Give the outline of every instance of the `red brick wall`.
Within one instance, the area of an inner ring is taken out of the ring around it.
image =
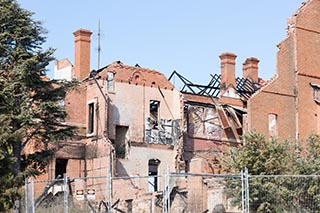
[[[71,90],[67,93],[65,101],[65,106],[68,114],[67,121],[69,124],[78,126],[82,127],[86,127],[86,117],[84,116],[86,112],[86,88],[83,84],[73,90]]]
[[[295,139],[295,103],[293,97],[275,94],[269,93],[261,92],[250,100],[248,106],[248,117],[249,131],[254,131],[264,133],[267,138],[269,138],[269,123],[268,118],[269,114],[276,114],[278,122],[278,136],[281,138],[288,138]]]
[[[320,107],[316,103],[313,98],[313,89],[310,85],[311,82],[316,83],[320,85],[320,79],[316,79],[304,76],[300,76],[298,77],[299,81],[299,93],[298,98],[299,120],[299,129],[300,137],[302,140],[308,136],[311,132],[317,132],[318,130],[318,119],[319,121],[318,114],[318,107]]]
[[[297,59],[298,83],[299,89],[298,93],[299,125],[299,132],[302,145],[305,143],[305,138],[312,132],[320,133],[319,131],[318,116],[319,105],[314,102],[313,95],[313,90],[309,83],[320,84],[320,57],[319,59],[320,51],[320,13],[319,15],[320,7],[320,0],[315,0],[309,2],[306,6],[301,9],[301,11],[296,18],[296,25]]]
[[[320,84],[320,44],[320,13],[320,0],[314,0],[307,3],[299,9],[297,13],[289,19],[289,29],[287,38],[279,44],[279,50],[277,56],[277,71],[278,77],[272,82],[251,98],[248,103],[248,113],[249,129],[264,133],[268,136],[268,113],[272,112],[278,115],[278,130],[280,138],[294,138],[295,132],[299,135],[300,144],[304,145],[306,137],[312,132],[319,132],[319,123],[318,119],[319,107],[315,102],[313,98],[313,90],[309,83]]]
[[[296,130],[295,123],[296,119],[295,106],[295,95],[294,91],[295,85],[295,61],[294,40],[292,35],[279,44],[279,50],[277,54],[277,75],[267,86],[263,88],[248,101],[248,123],[249,131],[255,131],[264,133],[268,139],[269,135],[268,125],[269,125],[268,115],[272,113],[278,115],[278,136],[283,139],[288,138],[294,139]]]

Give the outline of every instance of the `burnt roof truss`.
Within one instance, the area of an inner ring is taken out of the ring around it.
[[[185,93],[197,95],[207,96],[215,98],[218,98],[220,94],[220,87],[221,75],[216,74],[212,75],[210,75],[211,79],[207,85],[194,84],[189,80],[183,76],[178,73],[177,71],[173,71],[173,72],[168,79],[174,86],[182,92]],[[237,77],[236,80],[236,90],[239,95],[247,99],[251,97],[256,91],[260,89],[260,85],[251,81],[250,79]]]
[[[168,79],[176,88],[177,82],[179,88],[181,92],[186,93],[192,94],[199,95],[214,97],[218,97],[220,93],[220,82],[221,76],[216,74],[210,76],[212,77],[208,85],[205,85],[195,84],[175,71],[174,71]],[[178,82],[175,81],[178,80]]]
[[[260,89],[260,85],[251,81],[249,78],[243,78],[237,77],[236,80],[236,90],[240,96],[245,97],[243,98],[249,99],[256,91]]]

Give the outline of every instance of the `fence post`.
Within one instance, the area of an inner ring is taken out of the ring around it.
[[[29,197],[28,183],[28,179],[26,176],[25,181],[25,213],[29,213],[29,204],[28,199],[29,199],[28,195]]]
[[[170,170],[168,166],[167,173],[167,213],[170,213],[170,192],[171,194],[170,189]]]
[[[31,203],[32,213],[35,213],[35,206],[34,191],[34,179],[35,178],[31,177]]]
[[[108,213],[111,213],[112,211],[112,175],[111,171],[108,175],[108,188],[109,188],[108,192],[109,194],[108,199],[108,203],[107,207],[108,209]]]
[[[166,180],[167,173],[165,172],[163,172],[163,207],[162,211],[163,213],[167,213],[166,204],[167,206],[166,197],[166,189],[167,185]]]
[[[244,180],[244,173],[242,169],[241,172],[241,199],[242,197],[241,201],[242,213],[246,212],[245,211],[245,189],[244,185],[245,187]]]
[[[250,210],[249,201],[249,179],[248,170],[249,169],[245,168],[245,200],[246,212],[250,213],[249,212]]]
[[[64,196],[64,213],[68,213],[68,200],[67,185],[67,176],[65,172],[63,176],[64,178],[63,186]]]

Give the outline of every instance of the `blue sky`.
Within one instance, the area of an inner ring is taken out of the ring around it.
[[[222,1],[212,0],[163,0],[159,1],[147,0],[80,0],[58,0],[45,2],[38,0],[18,0],[19,4],[24,8],[34,12],[34,18],[43,22],[44,29],[48,30],[46,47],[56,48],[55,58],[59,59],[68,58],[73,62],[74,54],[74,47],[73,32],[80,28],[88,29],[93,32],[91,50],[91,69],[98,69],[98,22],[100,18],[101,38],[101,67],[119,60],[128,65],[134,65],[138,63],[141,67],[145,67],[157,70],[163,73],[168,77],[175,70],[190,80],[195,83],[208,84],[211,73],[220,73],[220,64],[219,55],[224,52],[232,52],[237,55],[236,76],[242,76],[242,63],[249,57],[256,57],[260,60],[259,67],[259,76],[267,80],[276,73],[276,60],[277,44],[285,38],[287,20],[300,6],[303,0],[267,0],[263,1],[251,0],[226,0]],[[48,75],[53,77],[53,71],[49,71]],[[53,64],[48,69],[53,70]]]

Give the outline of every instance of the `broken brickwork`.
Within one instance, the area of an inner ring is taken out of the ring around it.
[[[236,54],[227,52],[220,55],[221,63],[221,74],[217,74],[211,75],[211,79],[207,85],[202,85],[194,83],[175,71],[172,74],[169,79],[179,85],[182,98],[182,104],[184,108],[183,113],[183,158],[186,163],[186,171],[197,173],[210,173],[217,174],[222,172],[223,168],[223,153],[227,152],[231,147],[235,147],[242,144],[241,137],[244,131],[244,122],[246,118],[247,108],[246,110],[247,101],[252,95],[260,89],[262,80],[258,78],[258,67],[259,59],[251,57],[247,59],[243,64],[243,77],[235,77]]]

